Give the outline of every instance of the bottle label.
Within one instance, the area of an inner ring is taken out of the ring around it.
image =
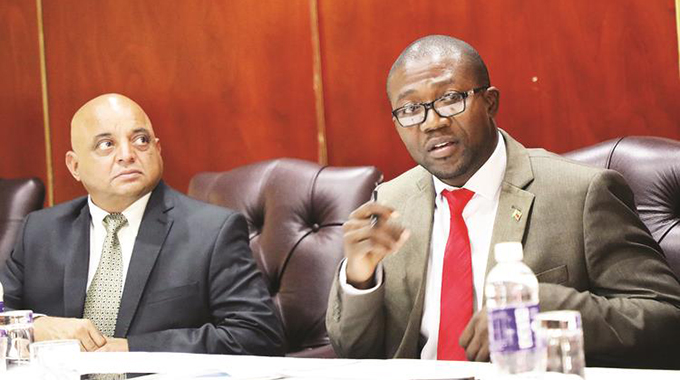
[[[500,308],[488,311],[489,337],[489,347],[490,351],[495,353],[504,352],[511,352],[520,350],[531,349],[535,347],[535,336],[531,324],[539,310],[538,304],[514,307]]]

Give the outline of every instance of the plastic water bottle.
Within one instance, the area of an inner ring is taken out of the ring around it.
[[[491,360],[499,374],[513,374],[537,370],[540,365],[539,355],[536,348],[536,341],[532,327],[532,322],[535,316],[539,311],[538,281],[530,268],[522,262],[523,252],[521,243],[517,242],[498,243],[495,247],[495,258],[498,264],[489,272],[486,282],[486,301],[489,330],[489,346]]]

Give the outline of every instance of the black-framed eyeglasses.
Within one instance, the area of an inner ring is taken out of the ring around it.
[[[411,104],[398,108],[392,111],[392,115],[396,118],[400,125],[405,128],[414,126],[422,123],[426,120],[428,110],[432,109],[441,117],[452,117],[465,111],[466,107],[466,99],[470,96],[478,92],[488,89],[490,86],[482,86],[463,92],[451,91],[436,99],[430,102]]]

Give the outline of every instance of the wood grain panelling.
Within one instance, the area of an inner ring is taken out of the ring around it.
[[[133,98],[147,111],[162,142],[166,181],[181,191],[186,191],[189,179],[197,172],[208,170],[218,171],[259,160],[285,156],[317,161],[317,144],[313,94],[309,4],[305,1],[220,1],[198,0],[164,1],[112,0],[63,0],[44,2],[44,11],[50,107],[55,165],[55,201],[60,202],[84,193],[80,185],[71,178],[64,165],[64,154],[69,148],[69,122],[73,114],[84,102],[102,93],[118,92]]]
[[[417,38],[430,34],[449,34],[467,41],[477,48],[489,67],[492,83],[501,89],[499,124],[527,146],[542,146],[559,153],[617,136],[630,135],[655,135],[680,139],[680,88],[674,0],[568,1],[527,0],[523,1],[415,1],[344,0],[320,2],[321,46],[324,76],[329,163],[333,165],[377,165],[390,178],[412,166],[412,162],[394,130],[385,91],[385,77],[391,65],[403,48]]]
[[[3,0],[0,7],[0,177],[9,178],[37,176],[46,184],[45,144],[42,115],[37,17],[35,1],[15,0]]]
[[[85,193],[64,167],[64,154],[69,148],[69,122],[74,112],[86,101],[105,92],[122,92],[139,102],[149,115],[162,142],[167,182],[184,192],[193,173],[208,170],[223,170],[262,159],[285,156],[317,161],[320,155],[315,100],[310,4],[317,4],[322,78],[328,160],[331,165],[377,165],[390,179],[413,165],[393,126],[385,93],[385,76],[400,51],[416,38],[435,33],[453,35],[468,41],[479,50],[489,66],[492,82],[502,91],[499,124],[527,146],[542,146],[559,153],[621,135],[655,135],[680,139],[680,109],[675,0],[559,0],[487,1],[361,0],[290,0],[286,1],[210,0],[64,0],[43,2],[43,13],[56,203]],[[45,180],[45,151],[40,94],[40,78],[35,1],[5,0],[0,3],[0,150],[0,176],[39,176]]]

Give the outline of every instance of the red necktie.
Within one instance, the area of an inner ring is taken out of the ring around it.
[[[468,231],[462,216],[462,212],[465,206],[475,193],[465,189],[452,191],[445,190],[441,193],[448,201],[450,212],[450,229],[445,251],[443,266],[440,311],[440,321],[437,354],[437,360],[466,360],[465,351],[458,343],[460,336],[471,318],[473,309],[473,282],[471,262],[471,252]]]

